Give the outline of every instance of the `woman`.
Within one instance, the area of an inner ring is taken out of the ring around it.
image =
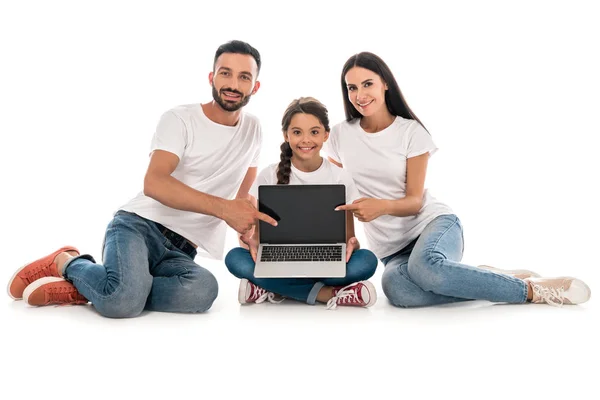
[[[545,278],[526,270],[505,271],[486,266],[474,267],[460,263],[463,251],[463,235],[461,223],[450,207],[431,196],[424,188],[428,159],[437,149],[431,137],[406,103],[391,70],[381,58],[372,53],[364,52],[352,56],[344,66],[341,77],[346,120],[333,127],[326,148],[330,161],[349,171],[363,197],[338,209],[350,211],[363,223],[370,248],[381,260],[386,267],[382,280],[383,291],[392,304],[401,307],[427,306],[473,299],[488,300],[494,302],[519,303],[533,302],[555,305],[584,303],[591,295],[589,287],[581,280],[569,277]]]

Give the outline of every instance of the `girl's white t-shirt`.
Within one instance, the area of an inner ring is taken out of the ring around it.
[[[361,197],[355,184],[348,172],[338,167],[330,162],[324,157],[323,162],[317,170],[310,172],[304,172],[291,165],[291,170],[289,184],[294,185],[339,184],[345,185],[346,191],[346,203],[348,204]],[[275,163],[270,165],[262,170],[257,177],[249,192],[253,197],[258,198],[258,186],[263,185],[276,185],[278,180],[277,177],[277,170],[279,163]]]
[[[428,132],[416,121],[402,118],[398,116],[390,126],[378,133],[367,133],[360,125],[360,119],[355,119],[349,122],[345,121],[334,126],[324,148],[329,157],[343,165],[343,169],[348,171],[353,179],[362,197],[382,199],[400,199],[406,196],[406,159],[427,153],[434,154],[437,148]],[[402,217],[383,215],[372,221],[364,224],[365,234],[370,248],[380,259],[393,254],[403,248],[420,235],[431,220],[440,215],[454,213],[450,207],[432,197],[428,190],[425,190],[422,208],[417,215]]]

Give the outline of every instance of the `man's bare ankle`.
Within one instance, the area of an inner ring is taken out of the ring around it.
[[[60,277],[63,277],[64,265],[67,261],[68,260],[78,255],[78,252],[69,251],[67,252],[63,252],[58,254],[55,259],[55,262],[57,266],[57,271]]]

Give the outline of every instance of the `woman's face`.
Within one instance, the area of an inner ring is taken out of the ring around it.
[[[361,115],[366,117],[374,115],[384,107],[388,108],[385,103],[385,93],[387,86],[382,80],[380,76],[373,71],[360,67],[353,67],[346,73],[345,78],[346,86],[348,90],[348,99]]]

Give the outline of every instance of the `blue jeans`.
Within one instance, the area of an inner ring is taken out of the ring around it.
[[[527,286],[525,282],[513,277],[461,264],[463,249],[463,234],[461,222],[456,215],[440,215],[429,223],[418,238],[400,251],[382,259],[385,269],[382,278],[382,287],[385,294],[393,305],[400,307],[421,307],[475,299],[509,303],[525,303],[527,296]]]
[[[361,249],[354,251],[347,265],[345,278],[255,278],[254,273],[255,263],[252,258],[250,252],[243,248],[239,247],[231,250],[227,255],[225,259],[225,263],[230,272],[239,279],[247,279],[256,285],[268,291],[309,304],[315,304],[318,293],[323,286],[345,286],[352,283],[369,279],[375,273],[377,266],[377,258],[371,251]]]
[[[73,283],[79,292],[89,300],[101,315],[114,318],[136,317],[144,310],[191,313],[203,312],[209,309],[217,296],[218,286],[215,277],[207,270],[194,263],[195,251],[190,255],[174,247],[168,239],[162,235],[154,222],[124,211],[118,211],[107,227],[103,251],[103,265],[97,264],[90,255],[82,255],[71,259],[65,264],[64,277]]]

